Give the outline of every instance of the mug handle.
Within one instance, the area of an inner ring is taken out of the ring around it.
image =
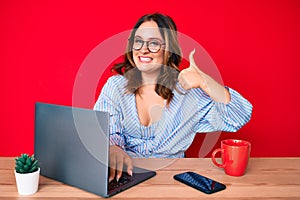
[[[220,148],[216,149],[215,149],[212,154],[212,158],[211,156],[213,162],[217,167],[224,168],[225,167],[225,163],[220,164],[216,161],[215,157],[217,153],[221,152],[222,155],[224,152],[224,150]]]

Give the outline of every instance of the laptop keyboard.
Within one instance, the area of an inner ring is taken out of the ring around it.
[[[134,181],[133,176],[128,175],[127,172],[123,172],[121,177],[118,182],[115,179],[111,181],[108,185],[108,191],[110,191],[116,189],[133,181],[133,179]]]

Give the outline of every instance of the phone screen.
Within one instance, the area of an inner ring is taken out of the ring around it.
[[[192,172],[183,172],[185,173],[178,174],[174,176],[174,179],[186,184],[190,186],[207,194],[211,194],[218,191],[223,190],[227,187],[223,184],[209,178],[203,176],[199,174]]]

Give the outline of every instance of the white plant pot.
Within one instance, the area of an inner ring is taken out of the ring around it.
[[[15,171],[16,182],[18,191],[19,194],[24,195],[28,195],[36,193],[38,189],[39,181],[40,169],[39,167],[38,171],[31,173],[24,174],[18,173]]]

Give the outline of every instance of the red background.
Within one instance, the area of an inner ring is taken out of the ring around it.
[[[108,38],[118,33],[132,28],[138,18],[145,14],[158,11],[171,16],[177,24],[179,31],[193,38],[205,48],[217,65],[225,84],[237,90],[253,104],[254,108],[251,121],[236,133],[223,133],[214,148],[218,147],[222,138],[236,138],[248,140],[252,143],[252,150],[251,155],[256,157],[271,156],[300,156],[299,139],[299,121],[298,112],[300,114],[298,80],[300,69],[300,4],[298,0],[264,1],[191,1],[155,0],[145,2],[137,1],[108,1],[104,4],[99,1],[18,1],[8,0],[0,2],[0,75],[1,109],[0,156],[15,156],[22,152],[33,153],[34,117],[34,104],[38,101],[66,105],[72,105],[72,93],[74,81],[80,65],[92,49]],[[188,152],[188,156],[196,156],[205,134],[199,134]],[[109,73],[101,79],[98,93]]]

